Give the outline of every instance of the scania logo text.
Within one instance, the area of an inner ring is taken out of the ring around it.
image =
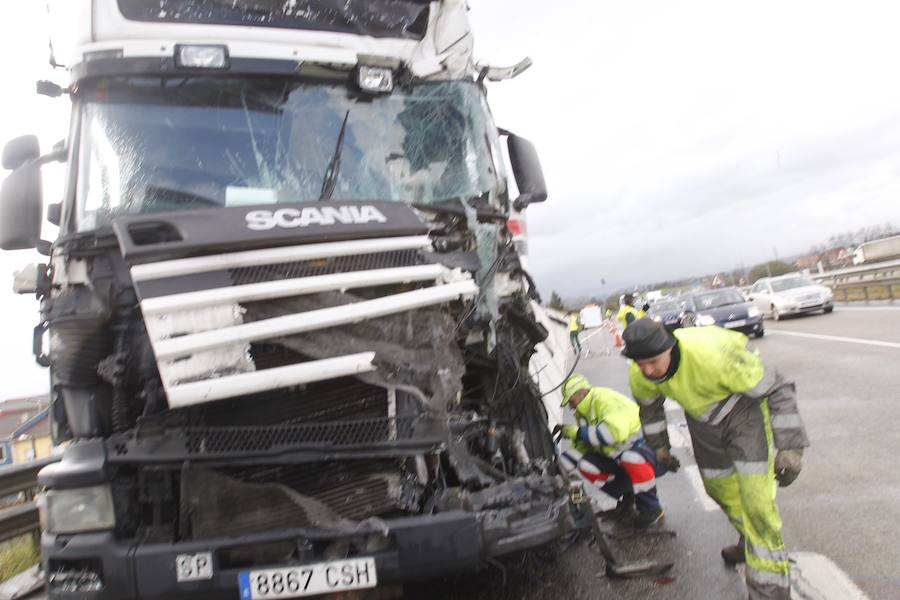
[[[284,208],[275,210],[256,210],[246,213],[246,219],[247,227],[253,230],[269,230],[277,227],[288,228],[307,227],[312,225],[327,226],[338,224],[351,224],[384,223],[388,219],[373,205],[350,205],[349,206],[333,207],[329,206],[323,207]]]

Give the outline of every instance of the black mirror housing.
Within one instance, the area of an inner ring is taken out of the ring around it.
[[[0,185],[0,247],[4,250],[14,250],[35,248],[40,240],[42,216],[42,185],[40,164],[33,162],[16,168]]]
[[[529,203],[542,202],[547,199],[548,194],[541,166],[535,149],[532,143],[526,139],[512,134],[508,136],[507,145],[512,169],[520,195],[514,202],[515,210],[523,210]]]
[[[38,138],[33,135],[27,135],[11,139],[5,146],[2,153],[2,168],[9,170],[13,170],[18,168],[28,162],[40,157],[40,150]]]

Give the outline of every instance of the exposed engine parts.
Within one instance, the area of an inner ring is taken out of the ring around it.
[[[156,263],[125,264],[106,250],[78,252],[85,274],[78,282],[60,278],[43,306],[51,334],[54,401],[65,408],[58,437],[104,438],[117,514],[118,537],[177,542],[295,527],[347,529],[369,520],[458,510],[492,514],[497,523],[526,522],[565,494],[539,393],[527,370],[530,356],[548,332],[533,319],[525,291],[529,286],[514,251],[494,221],[483,223],[477,211],[439,209],[419,211],[423,231],[433,232],[427,247],[361,254],[214,267],[184,275],[147,274]],[[385,309],[331,326],[273,328],[299,315],[317,316],[442,285],[420,280],[392,282],[390,272],[431,266],[451,281],[476,281],[478,293],[400,310]],[[183,387],[234,381],[246,386],[247,377],[334,359],[360,351],[375,352],[371,368],[336,377],[311,375],[303,383],[261,384],[247,393],[219,392],[227,397],[172,405],[172,394]],[[384,283],[328,290],[329,278],[350,274],[362,281],[385,272]],[[164,359],[166,344],[195,340],[198,347]],[[288,286],[297,292],[248,293]],[[268,328],[268,335],[241,334],[254,328]],[[192,269],[184,262],[170,261],[174,269]],[[202,305],[191,294],[211,297]],[[218,344],[218,334],[234,340]],[[320,280],[320,289],[303,287]]]

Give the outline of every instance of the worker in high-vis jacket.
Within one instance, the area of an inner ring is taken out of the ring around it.
[[[624,331],[624,355],[632,359],[628,374],[633,395],[639,404],[644,434],[662,466],[678,461],[671,455],[663,402],[668,396],[684,408],[696,460],[707,493],[719,504],[741,536],[737,545],[722,549],[722,557],[731,564],[746,561],[746,580],[751,599],[785,599],[790,597],[789,565],[782,537],[782,522],[776,502],[776,482],[783,487],[793,482],[800,472],[803,448],[810,445],[796,404],[794,384],[760,360],[757,354],[747,348],[748,339],[742,334],[713,326],[678,329],[672,334],[652,319],[640,319]]]
[[[572,347],[576,354],[580,354],[582,347],[579,338],[579,334],[582,328],[582,327],[578,313],[571,313],[569,316],[569,326],[570,340]]]
[[[562,386],[563,406],[567,405],[575,411],[578,424],[559,427],[563,436],[571,440],[574,448],[561,453],[561,464],[568,470],[578,470],[587,481],[601,486],[601,490],[618,500],[617,508],[608,516],[627,521],[639,528],[646,528],[662,521],[663,515],[656,488],[657,465],[654,450],[647,445],[642,433],[638,406],[632,400],[610,388],[593,387],[584,376],[576,374],[569,377]]]
[[[635,308],[634,304],[635,300],[634,295],[629,293],[624,295],[621,300],[619,311],[617,315],[617,319],[625,330],[630,324],[646,315],[646,311]]]

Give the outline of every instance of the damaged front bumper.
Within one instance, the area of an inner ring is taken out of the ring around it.
[[[372,557],[375,561],[379,585],[394,584],[478,568],[487,558],[536,547],[559,537],[572,528],[567,498],[563,497],[539,507],[517,507],[470,512],[458,510],[429,515],[370,521],[345,529],[292,529],[241,536],[171,544],[127,544],[115,539],[111,533],[91,533],[65,536],[45,533],[42,538],[42,553],[48,580],[50,598],[117,598],[168,599],[239,598],[238,576],[240,572],[256,568],[300,565],[348,557]],[[178,563],[196,556],[208,556],[212,567],[207,578],[179,582]],[[252,563],[261,557],[268,557],[264,564]],[[336,547],[340,549],[341,557],[334,554]]]

